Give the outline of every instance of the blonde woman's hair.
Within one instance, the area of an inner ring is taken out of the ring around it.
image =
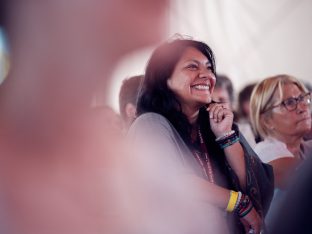
[[[264,117],[271,117],[271,110],[273,106],[280,104],[283,98],[283,87],[287,84],[294,84],[298,87],[300,91],[304,92],[308,92],[304,84],[294,77],[287,75],[278,75],[266,78],[255,86],[251,95],[250,104],[250,108],[251,112],[250,114],[251,122],[253,129],[257,135],[263,139],[270,135],[270,129],[268,129],[264,123]]]

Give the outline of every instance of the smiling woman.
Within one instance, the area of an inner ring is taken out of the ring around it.
[[[176,67],[172,75],[167,82],[168,86],[176,95],[181,104],[182,109],[184,112],[191,111],[191,113],[193,108],[198,109],[204,104],[211,103],[211,94],[215,85],[216,79],[213,71],[212,66],[208,58],[203,54],[195,48],[189,47],[184,52],[180,60],[176,65]]]
[[[199,209],[188,209],[187,213],[172,213],[174,217],[184,216],[188,219],[181,222],[184,226],[190,225],[185,229],[192,233],[241,233],[251,230],[258,234],[263,227],[262,221],[270,203],[273,187],[271,180],[271,167],[262,164],[243,138],[239,136],[237,126],[233,124],[233,112],[219,103],[212,102],[212,95],[216,81],[216,72],[214,54],[207,44],[194,40],[178,39],[160,45],[153,53],[148,63],[137,105],[137,111],[138,117],[129,130],[129,136],[138,152],[137,157],[141,156],[146,161],[147,169],[143,166],[142,171],[149,171],[154,179],[150,181],[151,187],[158,185],[157,178],[163,178],[164,175],[172,181],[178,180],[181,184],[185,184],[183,192],[185,204],[201,204]],[[155,171],[154,167],[160,169]],[[208,205],[212,209],[207,209]]]

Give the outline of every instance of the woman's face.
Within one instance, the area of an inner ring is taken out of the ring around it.
[[[180,59],[177,63],[171,77],[167,80],[167,84],[170,89],[175,93],[182,106],[182,110],[189,109],[198,109],[202,106],[211,102],[212,98],[212,92],[215,85],[216,79],[214,74],[212,71],[212,67],[210,62],[207,57],[198,50],[192,47],[185,48],[185,50]]]
[[[272,114],[268,121],[268,127],[272,130],[274,134],[279,135],[286,137],[298,136],[301,137],[309,131],[311,127],[310,105],[303,102],[299,102],[296,109],[292,111],[287,110],[283,104],[280,105],[272,109]],[[305,94],[294,84],[286,84],[283,88],[283,96],[282,101],[286,100],[290,98],[298,98],[299,96]]]

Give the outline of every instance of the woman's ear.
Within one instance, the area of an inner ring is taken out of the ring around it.
[[[261,120],[266,128],[270,131],[273,131],[274,129],[274,125],[271,115],[267,114],[263,114],[261,117]]]
[[[127,103],[125,109],[126,114],[128,119],[134,119],[136,116],[136,107],[131,103]]]

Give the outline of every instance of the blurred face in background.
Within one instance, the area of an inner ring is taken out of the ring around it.
[[[249,118],[250,114],[250,101],[249,100],[245,100],[242,104],[240,108],[243,108],[243,112],[246,113],[246,117]]]
[[[212,96],[214,101],[219,102],[225,103],[224,104],[223,106],[229,109],[232,109],[232,104],[230,98],[230,96],[228,92],[225,88],[219,87],[218,88],[216,87],[213,92]]]

